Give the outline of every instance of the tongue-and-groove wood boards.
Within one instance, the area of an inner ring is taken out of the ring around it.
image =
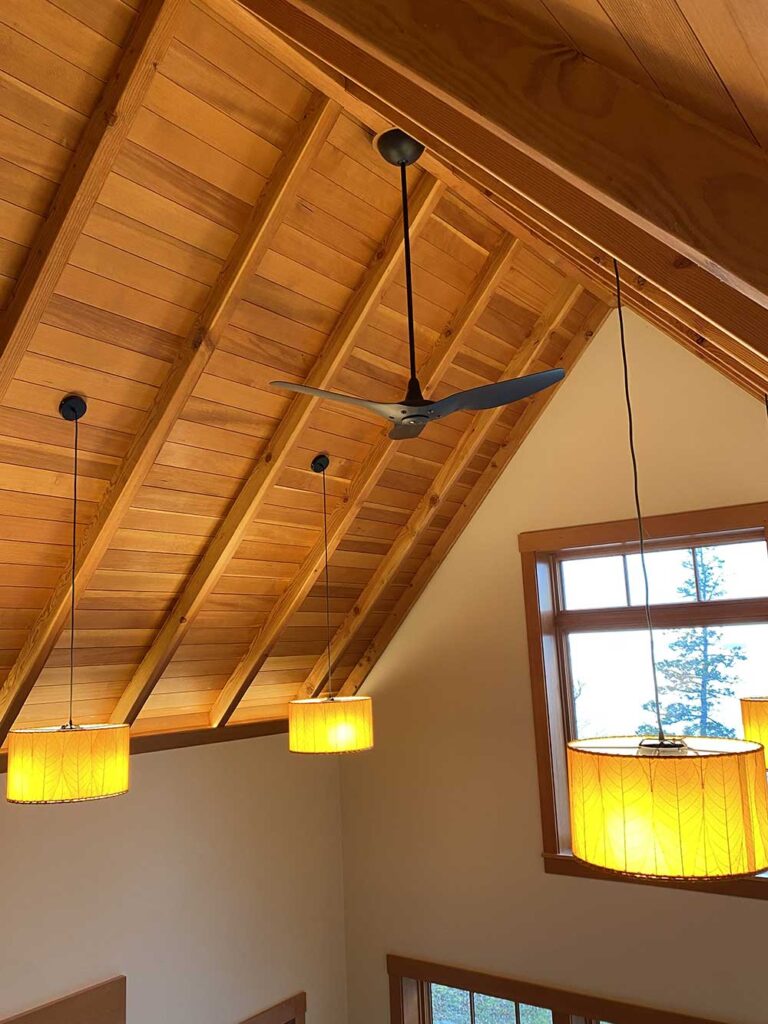
[[[81,722],[129,720],[137,734],[193,730],[283,718],[290,698],[325,687],[320,482],[308,466],[316,451],[329,452],[331,594],[336,686],[356,690],[488,489],[553,395],[549,392],[499,413],[463,414],[430,426],[421,438],[392,445],[380,422],[365,413],[275,391],[268,381],[281,377],[386,400],[405,390],[407,356],[398,177],[370,145],[387,116],[321,64],[264,29],[230,0],[6,0],[0,7],[0,297],[0,735],[14,723],[53,724],[64,720],[67,694],[67,604],[72,428],[56,415],[59,398],[72,389],[86,395],[90,408],[82,424],[75,716]],[[488,196],[431,153],[410,175],[418,357],[423,379],[436,396],[517,374],[575,362],[611,307],[608,277],[539,221]],[[703,353],[754,393],[759,389],[758,371],[723,351]],[[696,348],[689,326],[672,311],[665,314],[679,341]]]

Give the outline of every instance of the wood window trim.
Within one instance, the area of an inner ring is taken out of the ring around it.
[[[386,957],[390,988],[390,1024],[432,1024],[428,986],[438,984],[549,1009],[553,1012],[553,1024],[583,1024],[603,1020],[618,1024],[719,1024],[713,1020],[645,1007],[460,968],[407,958],[391,954]]]
[[[568,850],[568,815],[566,787],[562,782],[566,776],[565,751],[569,710],[565,697],[567,662],[561,647],[563,637],[555,599],[555,556],[610,553],[611,545],[624,546],[637,541],[637,521],[631,519],[524,533],[519,536],[529,654],[542,831],[544,868],[547,873],[623,883],[660,886],[755,899],[768,899],[768,877],[759,877],[700,882],[626,877],[579,862]],[[653,547],[696,545],[709,541],[765,539],[768,526],[768,502],[645,517],[646,538]],[[768,601],[762,598],[736,602],[719,602],[711,613],[719,623],[727,622],[738,604],[749,608],[755,622],[768,619]],[[674,626],[685,613],[684,605],[654,606],[654,625]],[[606,610],[606,620],[613,618],[617,629],[640,620],[636,608]],[[580,612],[558,613],[578,626]],[[703,626],[710,610],[700,610]]]

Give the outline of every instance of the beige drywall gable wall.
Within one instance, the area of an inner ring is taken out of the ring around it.
[[[346,1021],[338,766],[328,759],[307,759],[288,754],[285,735],[134,757],[131,793],[127,797],[67,807],[19,807],[0,802],[0,865],[3,948],[0,958],[0,1018],[122,973],[128,980],[128,1024],[232,1024],[305,989],[312,1024],[341,1024]]]
[[[350,1024],[385,1024],[388,1018],[384,954],[392,952],[711,1017],[736,1024],[764,1024],[768,1020],[764,939],[767,906],[764,902],[544,875],[540,858],[541,843],[527,655],[517,534],[521,531],[631,516],[632,504],[616,317],[607,322],[449,556],[376,667],[365,690],[376,698],[377,749],[342,765]],[[648,514],[767,499],[768,495],[768,429],[761,406],[634,315],[627,318],[643,499]]]

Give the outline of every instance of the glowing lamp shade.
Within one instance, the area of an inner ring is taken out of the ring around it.
[[[744,736],[746,740],[762,744],[767,768],[768,770],[768,697],[758,697],[756,698],[744,698],[740,699]]]
[[[320,698],[292,701],[289,705],[289,749],[294,752],[312,754],[344,753],[367,750],[373,747],[373,722],[371,697],[362,696]]]
[[[573,854],[579,859],[605,869],[640,876],[703,879],[756,874],[768,868],[768,791],[762,747],[751,742],[710,738],[690,738],[691,746],[673,754],[638,747],[638,736],[574,741],[567,746]]]
[[[54,804],[93,800],[120,795],[129,790],[129,745],[130,730],[127,725],[77,725],[51,728],[12,730],[9,735],[8,758],[7,799],[11,803]]]

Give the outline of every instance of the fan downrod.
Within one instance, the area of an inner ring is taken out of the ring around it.
[[[395,166],[409,166],[417,162],[423,153],[425,146],[400,129],[394,128],[380,134],[374,141],[377,149],[384,160]]]

